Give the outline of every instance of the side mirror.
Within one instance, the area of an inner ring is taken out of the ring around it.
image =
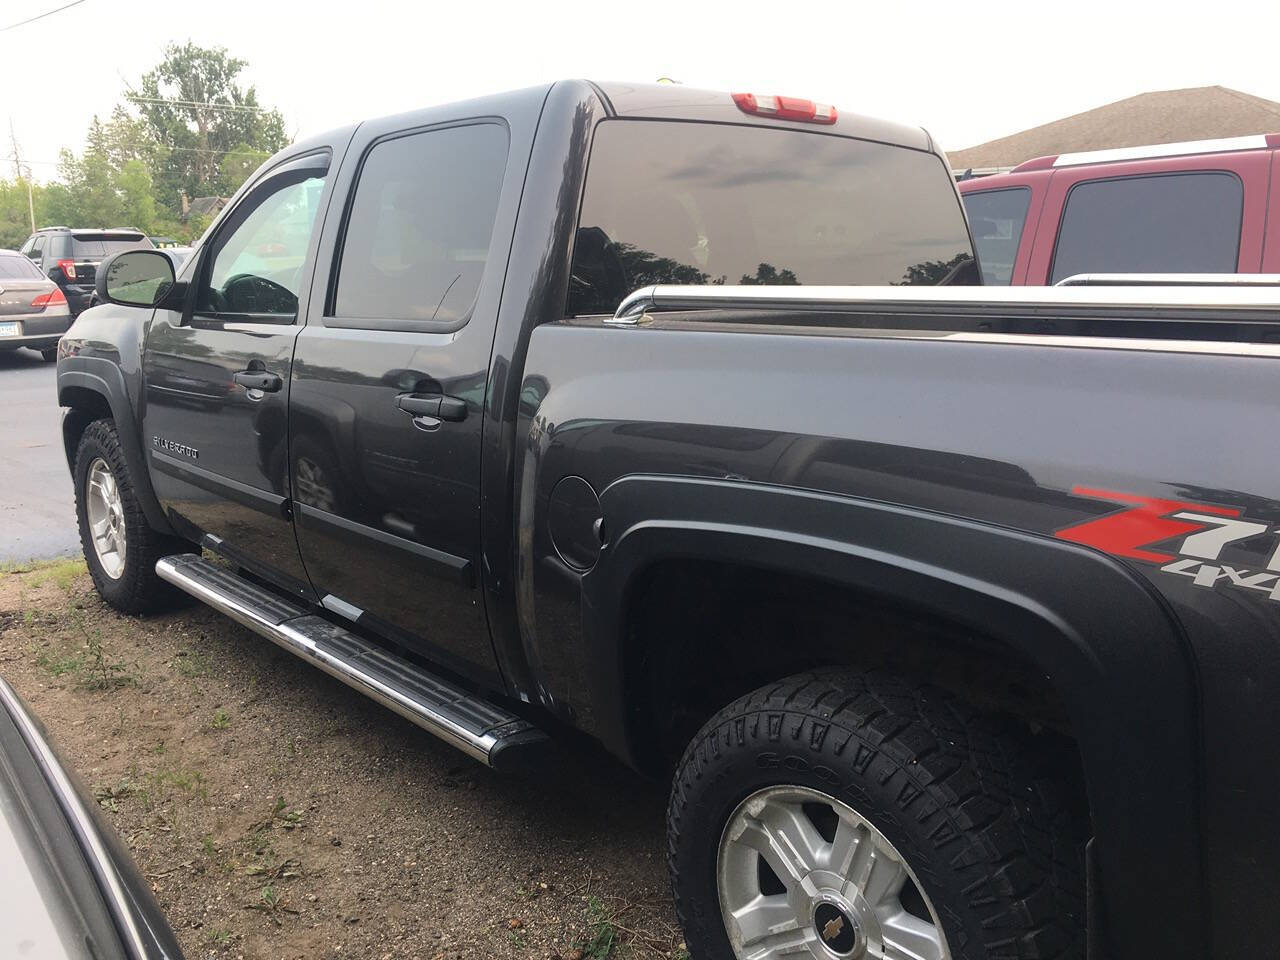
[[[96,293],[100,301],[128,306],[156,307],[175,291],[175,274],[172,262],[168,256],[158,250],[133,250],[119,253],[103,261],[97,268],[95,282]]]

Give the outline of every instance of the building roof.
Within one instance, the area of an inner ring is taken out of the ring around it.
[[[1280,103],[1220,86],[1212,86],[1145,93],[979,145],[947,154],[953,169],[959,172],[972,168],[1008,168],[1035,157],[1092,150],[1280,132]]]
[[[201,215],[205,216],[218,213],[228,203],[228,198],[212,196],[213,197],[196,197],[191,200],[186,215]]]

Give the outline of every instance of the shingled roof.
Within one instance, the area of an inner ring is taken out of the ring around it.
[[[1280,132],[1280,103],[1220,86],[1212,86],[1145,93],[979,145],[949,153],[950,164],[957,172],[968,169],[1010,167],[1035,157],[1072,152]]]

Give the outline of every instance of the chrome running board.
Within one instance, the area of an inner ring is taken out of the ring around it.
[[[331,622],[193,553],[160,558],[155,567],[159,577],[314,665],[490,767],[505,771],[529,768],[535,757],[540,759],[550,742],[548,736],[529,722]]]

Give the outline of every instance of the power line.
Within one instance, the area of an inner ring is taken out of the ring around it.
[[[164,98],[149,98],[130,93],[126,93],[126,98],[135,103],[145,103],[166,105],[210,107],[220,109],[239,110],[262,113],[273,112],[270,108],[250,105],[230,104],[202,101],[183,100]]]
[[[15,29],[24,25],[32,23],[83,3],[86,0],[72,0],[72,1],[54,9],[30,18],[0,28],[0,32],[5,32]]]

